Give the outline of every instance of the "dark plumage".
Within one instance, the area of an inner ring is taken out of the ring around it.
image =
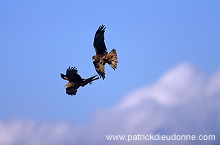
[[[104,40],[104,36],[105,28],[107,28],[103,25],[100,25],[98,29],[95,34],[93,45],[95,49],[96,53],[96,55],[92,57],[94,66],[96,71],[99,75],[99,76],[103,78],[104,81],[105,75],[105,64],[107,63],[115,70],[117,66],[118,61],[117,58],[117,54],[115,49],[112,49],[111,52],[108,53],[107,50]]]
[[[99,77],[97,77],[97,75],[91,77],[87,79],[85,79],[81,78],[81,77],[78,73],[77,69],[74,67],[70,67],[66,70],[66,74],[65,75],[61,73],[61,78],[63,78],[65,80],[70,81],[63,87],[66,87],[66,94],[71,95],[76,95],[77,90],[80,86],[83,87],[89,83],[90,84],[92,84],[93,81],[99,79]]]

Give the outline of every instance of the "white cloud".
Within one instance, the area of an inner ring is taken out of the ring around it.
[[[116,144],[128,144],[126,141],[106,141],[105,134],[142,134],[155,133],[167,134],[167,135],[176,133],[179,134],[215,134],[219,142],[220,126],[219,127],[220,118],[220,112],[219,108],[220,104],[220,70],[208,78],[202,71],[187,63],[182,63],[166,73],[157,81],[154,84],[145,86],[134,91],[125,96],[118,104],[107,110],[101,110],[96,112],[91,123],[89,124],[79,126],[75,126],[66,122],[54,123],[49,122],[37,123],[35,121],[17,120],[13,120],[9,122],[0,122],[0,144],[11,145],[16,145],[20,143],[30,145],[42,144],[43,145],[61,145],[75,144],[79,145]],[[129,144],[171,144],[175,142],[162,142],[156,141],[152,142],[138,141],[129,142]],[[194,141],[190,142],[181,141],[174,144],[187,144],[191,145],[196,144],[213,144],[213,141]]]
[[[65,142],[72,143],[74,139],[73,135],[76,130],[76,128],[75,128],[66,122],[53,123],[49,122],[45,122],[39,123],[35,121],[29,120],[13,119],[7,122],[3,121],[0,122],[0,144],[5,145],[21,145],[19,144],[26,145],[59,145],[67,143]]]

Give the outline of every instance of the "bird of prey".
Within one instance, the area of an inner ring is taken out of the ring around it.
[[[66,75],[65,75],[61,73],[61,78],[63,78],[65,80],[70,81],[63,87],[66,87],[66,94],[71,95],[76,95],[77,90],[79,87],[83,87],[88,84],[92,84],[93,81],[98,79],[100,78],[96,76],[98,75],[95,75],[89,78],[85,79],[81,78],[81,77],[78,73],[77,69],[74,67],[69,67],[66,71]]]
[[[96,52],[96,55],[92,57],[94,66],[96,71],[103,80],[104,80],[105,76],[105,64],[107,63],[115,70],[117,66],[118,61],[117,58],[117,54],[115,49],[112,49],[108,54],[107,49],[104,40],[104,36],[105,28],[107,28],[103,25],[100,25],[98,29],[95,34],[93,45]]]

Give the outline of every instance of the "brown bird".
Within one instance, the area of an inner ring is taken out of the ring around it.
[[[104,81],[105,75],[105,64],[107,63],[115,70],[117,66],[118,61],[117,58],[117,54],[115,49],[112,49],[108,54],[107,49],[104,40],[104,36],[105,28],[107,28],[103,25],[100,25],[98,29],[95,34],[93,45],[95,49],[96,53],[96,55],[92,57],[94,66],[96,71],[99,75]]]
[[[66,71],[66,75],[65,75],[61,73],[61,78],[63,78],[65,80],[70,81],[63,87],[66,87],[66,94],[71,95],[76,95],[77,90],[80,86],[83,87],[88,84],[92,84],[93,81],[98,79],[100,78],[96,76],[98,75],[95,75],[87,79],[85,79],[81,78],[81,77],[78,73],[77,69],[74,67],[69,67]]]

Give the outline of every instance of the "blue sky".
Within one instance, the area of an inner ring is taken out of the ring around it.
[[[153,84],[170,69],[184,62],[188,62],[204,72],[207,78],[220,69],[220,18],[220,2],[217,0],[208,1],[204,0],[184,1],[177,0],[157,1],[144,0],[128,1],[101,1],[97,0],[91,1],[76,1],[66,0],[62,1],[56,0],[40,0],[36,1],[28,0],[1,0],[0,5],[0,51],[1,66],[0,79],[0,120],[6,121],[16,118],[35,120],[41,122],[47,121],[58,122],[63,120],[75,124],[80,124],[87,123],[91,121],[96,111],[110,108],[122,100],[126,95],[135,90],[144,86]],[[73,97],[66,95],[64,86],[66,82],[60,78],[60,73],[64,73],[69,65],[77,67],[80,75],[85,78],[96,74],[92,62],[92,57],[95,53],[92,45],[95,32],[101,24],[106,25],[105,41],[109,52],[113,47],[117,50],[119,62],[117,70],[113,71],[109,66],[106,66],[106,79],[96,81],[92,84],[79,89],[77,95]]]

